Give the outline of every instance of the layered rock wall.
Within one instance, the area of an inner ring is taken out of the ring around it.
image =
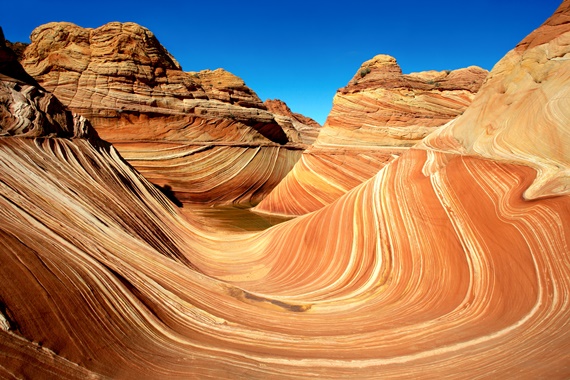
[[[24,67],[44,88],[58,97],[70,110],[88,118],[103,139],[117,144],[121,154],[139,170],[159,185],[168,184],[184,201],[222,203],[257,203],[290,169],[304,147],[301,129],[306,127],[287,117],[277,117],[268,111],[256,94],[239,78],[222,69],[186,73],[150,31],[136,24],[114,22],[95,29],[82,28],[70,23],[49,23],[34,30],[22,61]],[[194,179],[204,176],[203,157],[193,155],[206,149],[220,162],[233,162],[242,166],[228,168],[231,177],[222,178],[211,191],[196,191],[203,183]],[[242,156],[247,147],[260,154],[250,168],[247,160],[235,161],[233,157]],[[185,149],[185,154],[172,154],[171,150],[163,148],[169,142],[176,150]],[[176,167],[174,171],[157,168],[157,161],[165,168]],[[265,158],[277,156],[287,158],[279,161]],[[164,173],[175,173],[171,179]],[[218,195],[208,198],[209,193]]]
[[[339,90],[334,98],[331,112],[313,145],[303,154],[302,158],[276,189],[254,209],[258,212],[273,214],[300,215],[316,210],[330,203],[346,192],[374,175],[386,164],[441,126],[462,114],[469,105],[487,75],[487,71],[477,67],[442,72],[432,71],[408,74],[403,74],[394,57],[379,55],[363,63],[347,86]]]

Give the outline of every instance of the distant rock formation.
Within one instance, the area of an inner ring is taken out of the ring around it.
[[[268,110],[275,114],[290,117],[301,123],[318,129],[322,126],[319,123],[312,119],[301,114],[292,112],[285,102],[281,100],[277,99],[267,99],[264,103]]]
[[[299,131],[302,139],[304,143],[311,144],[315,141],[321,129],[321,125],[314,120],[301,114],[292,112],[285,102],[278,99],[267,99],[264,104],[268,110],[274,114],[287,117],[294,122],[296,122],[295,129]]]
[[[333,103],[333,107],[317,143],[326,146],[352,146],[409,147],[414,145],[438,127],[459,116],[468,106],[488,74],[486,70],[474,66],[464,69],[439,72],[435,71],[407,74],[403,74],[394,57],[384,55],[378,55],[362,65],[348,85],[338,91]]]
[[[300,215],[316,210],[330,203],[352,188],[373,176],[386,164],[438,128],[463,113],[469,105],[487,75],[487,71],[475,66],[452,71],[428,71],[419,73],[403,74],[395,58],[387,55],[379,55],[363,63],[347,86],[339,90],[334,98],[332,110],[314,145],[304,153],[300,161],[274,191],[254,209],[258,212],[287,215]]]
[[[186,73],[149,30],[136,24],[114,22],[95,29],[83,28],[70,23],[49,23],[34,30],[22,61],[23,67],[46,89],[54,93],[70,110],[88,118],[103,139],[114,143],[121,154],[149,179],[160,186],[171,186],[175,195],[183,201],[222,203],[257,203],[273,188],[292,167],[304,146],[300,132],[294,127],[307,128],[289,118],[276,117],[268,111],[256,94],[240,78],[222,69]]]

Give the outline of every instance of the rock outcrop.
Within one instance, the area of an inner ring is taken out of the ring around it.
[[[528,165],[536,169],[537,177],[523,195],[528,201],[539,198],[570,194],[570,145],[566,142],[570,131],[566,110],[570,105],[570,71],[568,65],[570,37],[566,32],[570,27],[568,3],[564,2],[560,9],[544,26],[530,35],[500,61],[486,81],[483,93],[476,99],[463,117],[453,121],[424,140],[420,146],[425,149],[440,150],[486,158],[501,162]]]
[[[34,30],[22,61],[24,67],[45,89],[53,93],[71,110],[89,119],[102,138],[115,144],[121,154],[152,182],[162,186],[171,186],[176,196],[185,201],[219,203],[256,203],[281,180],[282,176],[290,170],[304,148],[300,132],[294,127],[305,128],[302,124],[270,113],[254,92],[238,77],[222,69],[193,72],[184,72],[176,61],[150,31],[136,24],[114,22],[95,29],[82,28],[70,23],[49,23]],[[214,187],[204,189],[204,175],[213,180]],[[217,173],[206,173],[212,167],[216,167]]]
[[[435,129],[463,113],[480,87],[489,72],[477,67],[442,72],[432,71],[404,75],[395,59],[386,55],[379,55],[363,63],[349,84],[338,92],[334,99],[333,108],[319,139],[319,144],[327,146],[377,146],[410,147],[420,141]]]
[[[70,138],[74,137],[81,138],[97,137],[96,133],[85,118],[77,115],[75,116],[62,105],[57,98],[40,87],[35,80],[26,73],[18,62],[18,55],[11,50],[5,39],[0,27],[0,121],[0,136],[39,137],[61,137]]]
[[[552,19],[534,34],[540,43],[521,44],[498,63],[468,109],[460,117],[386,165],[376,175],[321,209],[257,233],[209,232],[190,212],[187,218],[107,145],[80,138],[2,136],[0,140],[0,359],[0,378],[135,378],[139,379],[238,378],[342,379],[481,378],[567,379],[570,375],[569,349],[570,289],[570,196],[565,190],[542,185],[567,176],[570,107],[564,107],[570,82],[570,0],[566,0]],[[523,195],[531,188],[548,191],[548,196]],[[493,114],[500,111],[501,118],[487,128]],[[532,116],[524,110],[532,100]]]
[[[312,147],[303,153],[302,158],[275,190],[255,208],[256,212],[287,215],[301,215],[318,209],[330,203],[346,192],[374,175],[386,164],[415,144],[439,127],[461,115],[469,105],[487,75],[487,71],[477,67],[448,71],[430,71],[408,74],[403,74],[394,57],[379,55],[362,64],[348,85],[337,92],[330,115]]]
[[[285,102],[278,99],[267,99],[264,103],[268,110],[274,114],[288,118],[295,124],[294,128],[300,132],[302,141],[307,144],[312,144],[316,139],[322,126],[314,120],[301,114],[292,112]],[[285,120],[282,122],[286,122],[286,118]]]

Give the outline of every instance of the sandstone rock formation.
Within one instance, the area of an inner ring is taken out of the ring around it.
[[[421,146],[427,149],[442,150],[492,159],[501,162],[529,165],[537,170],[537,177],[524,193],[525,199],[530,200],[545,197],[570,194],[570,149],[566,137],[570,132],[566,110],[570,105],[570,72],[565,61],[569,58],[568,47],[570,36],[565,33],[569,26],[568,5],[565,1],[556,14],[541,28],[530,35],[500,61],[486,81],[484,92],[466,112],[465,117],[456,120],[430,136],[422,142]]]
[[[88,138],[98,136],[84,117],[74,116],[61,104],[57,98],[38,86],[37,82],[24,71],[18,61],[18,57],[8,46],[4,38],[2,30],[0,27],[0,121],[0,136],[41,137],[51,136]]]
[[[300,161],[273,192],[255,208],[256,212],[287,215],[301,215],[318,209],[330,203],[357,185],[370,178],[386,164],[441,126],[463,113],[470,103],[486,77],[487,71],[477,67],[442,72],[432,71],[408,74],[403,74],[395,59],[386,55],[379,55],[363,63],[347,86],[339,90],[334,98],[332,110],[314,145],[304,153]]]
[[[487,71],[477,67],[441,72],[431,71],[404,75],[394,58],[386,55],[378,55],[362,65],[348,85],[339,91],[335,97],[333,108],[319,139],[319,144],[331,146],[346,146],[357,145],[407,147],[414,145],[438,127],[460,115],[468,106],[487,75]]]
[[[312,144],[316,139],[322,126],[314,120],[301,114],[292,112],[286,103],[278,99],[267,99],[264,103],[268,110],[277,116],[284,116],[296,124],[295,129],[299,131],[303,142],[307,144]]]
[[[563,190],[528,200],[523,195],[531,185],[543,190],[543,167],[558,163],[556,179],[567,177],[569,107],[560,107],[568,97],[570,54],[570,0],[565,0],[553,19],[499,62],[467,111],[451,124],[393,160],[370,179],[319,210],[258,233],[212,233],[190,213],[186,219],[153,186],[123,161],[110,145],[82,138],[0,136],[0,279],[0,340],[0,376],[8,378],[229,378],[425,379],[522,378],[567,379],[570,375],[569,349],[570,237],[570,195]],[[523,135],[515,141],[510,133],[537,131],[549,142],[558,139],[560,147],[547,146],[536,136]],[[496,105],[503,113],[486,139],[486,124]],[[530,95],[536,116],[521,117]]]
[[[95,29],[82,28],[70,23],[52,23],[41,26],[34,30],[22,63],[27,71],[46,89],[54,93],[70,110],[88,118],[103,139],[115,143],[121,154],[152,182],[162,186],[169,185],[181,200],[197,202],[228,203],[256,203],[280,181],[298,159],[304,146],[299,129],[309,128],[289,118],[277,117],[269,112],[258,97],[241,79],[222,69],[186,73],[150,31],[136,24],[114,22]],[[204,175],[211,180],[212,186],[203,181]],[[206,173],[215,166],[216,172]]]

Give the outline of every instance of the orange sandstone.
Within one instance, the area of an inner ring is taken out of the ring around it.
[[[363,63],[347,86],[339,90],[334,98],[332,110],[316,141],[303,155],[301,159],[283,181],[254,209],[261,213],[292,215],[301,215],[318,209],[330,203],[346,192],[374,175],[386,164],[441,126],[462,114],[469,105],[486,76],[488,72],[475,66],[452,71],[428,71],[419,73],[403,74],[395,59],[387,55],[379,55]]]
[[[58,97],[70,110],[88,118],[103,139],[115,143],[122,155],[150,180],[161,186],[170,186],[181,200],[195,202],[255,204],[280,181],[296,161],[304,147],[299,129],[304,129],[304,125],[288,117],[276,116],[268,111],[256,94],[238,77],[222,69],[186,73],[150,31],[136,24],[113,22],[95,29],[83,28],[70,23],[50,23],[36,28],[31,35],[31,43],[26,49],[22,63],[26,70],[46,89]],[[202,179],[209,168],[202,165],[213,161],[222,163],[220,170],[228,175],[210,174],[217,186],[204,189]],[[209,151],[204,159],[203,151]]]
[[[0,136],[0,279],[0,343],[1,377],[60,378],[289,378],[365,379],[454,378],[533,378],[567,379],[570,375],[570,307],[569,302],[570,195],[549,185],[565,179],[568,156],[563,147],[546,146],[529,132],[538,128],[548,142],[566,143],[569,107],[560,107],[567,84],[570,24],[560,27],[541,43],[513,50],[500,62],[464,114],[384,166],[377,174],[321,209],[258,233],[209,232],[191,212],[185,219],[172,204],[117,155],[113,147],[91,138]],[[523,118],[524,97],[534,94],[536,117]],[[496,106],[504,117],[486,129]],[[554,18],[567,17],[570,1],[565,1]],[[531,188],[550,195],[530,198]]]

